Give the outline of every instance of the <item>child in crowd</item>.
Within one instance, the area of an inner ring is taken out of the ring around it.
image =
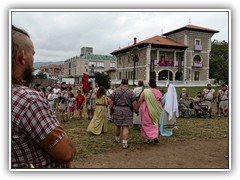
[[[53,88],[52,90],[51,88],[50,93],[48,96],[47,101],[48,99],[48,103],[50,110],[54,111],[53,110],[54,106],[54,97],[55,99]]]
[[[65,113],[66,113],[66,98],[64,97],[62,92],[60,90],[58,93],[58,100],[57,98],[58,106],[58,111],[63,122],[67,122],[68,121],[67,117]]]
[[[81,90],[78,90],[77,93],[78,95],[76,97],[76,101],[77,111],[78,109],[80,120],[82,118],[82,114],[83,106],[85,101],[85,97],[86,96],[82,95]]]
[[[74,94],[70,92],[68,100],[68,107],[70,115],[70,118],[73,118],[74,114],[75,106],[75,101]]]
[[[187,100],[189,96],[188,95],[186,88],[182,88],[182,92],[180,94],[180,98],[182,98],[182,95],[186,95]]]

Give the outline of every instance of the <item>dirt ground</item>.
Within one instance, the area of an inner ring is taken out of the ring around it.
[[[228,151],[228,141],[227,137],[222,139],[206,140],[193,140],[181,142],[174,142],[163,144],[146,144],[136,145],[129,143],[130,147],[127,149],[122,149],[119,143],[119,149],[110,151],[105,153],[94,155],[90,157],[85,158],[78,162],[73,162],[73,167],[78,168],[142,168],[146,169],[148,168],[155,169],[159,168],[163,169],[165,168],[169,169],[173,168],[182,169],[194,168],[201,169],[199,168],[208,169],[229,169],[229,160],[225,156]]]

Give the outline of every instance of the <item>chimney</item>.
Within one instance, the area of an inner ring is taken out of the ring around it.
[[[134,37],[134,46],[137,42],[137,39],[138,38]]]

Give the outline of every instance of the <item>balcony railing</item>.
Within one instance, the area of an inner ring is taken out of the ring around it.
[[[179,62],[181,67],[183,67],[183,61],[174,61],[174,66],[177,67],[179,66]]]
[[[194,61],[193,63],[193,67],[202,67],[203,66],[203,62],[202,61],[198,62],[200,61]]]
[[[202,51],[202,45],[194,45],[194,50],[197,51]]]
[[[165,61],[163,62],[159,60],[154,60],[154,65],[157,66],[171,66],[178,67],[179,66],[179,62],[181,62],[180,66],[181,65],[182,68],[183,66],[183,61],[172,61],[168,62],[170,61]]]

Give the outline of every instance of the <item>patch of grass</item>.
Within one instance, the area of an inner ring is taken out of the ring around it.
[[[76,145],[77,153],[74,159],[75,162],[81,161],[82,158],[85,158],[94,154],[98,154],[103,153],[108,151],[112,151],[121,149],[121,144],[114,143],[115,131],[115,127],[114,123],[108,123],[108,132],[97,136],[87,132],[87,127],[90,122],[91,121],[87,120],[86,110],[84,106],[84,120],[78,120],[75,118],[66,123],[61,123],[62,126],[73,141]],[[214,119],[192,118],[187,119],[181,118],[177,118],[177,125],[178,129],[175,129],[173,136],[169,137],[159,137],[160,144],[165,144],[174,142],[178,142],[190,140],[200,140],[215,139],[228,138],[228,118],[223,118],[217,119],[216,115]],[[130,149],[132,150],[141,148],[143,144],[143,140],[140,129],[130,128],[129,139]],[[198,91],[202,91],[203,87],[192,87],[187,89],[189,96],[194,97]],[[213,116],[216,112],[216,103],[214,103],[213,110]],[[182,88],[178,87],[177,89],[178,97],[180,93]],[[213,87],[216,91],[220,88],[217,87]],[[76,111],[75,117],[77,117],[77,113]]]
[[[115,127],[114,123],[108,123],[108,132],[97,136],[87,132],[86,130],[90,120],[78,120],[74,119],[69,122],[61,124],[76,146],[77,153],[74,159],[75,162],[79,161],[83,158],[85,158],[92,155],[114,150],[121,149],[121,145],[114,142],[115,131]],[[175,129],[173,136],[169,137],[159,137],[160,143],[165,144],[171,142],[175,142],[191,140],[198,140],[217,139],[226,138],[228,135],[228,119],[223,117],[219,119],[205,119],[197,118],[189,119],[177,118],[177,125],[178,129]],[[140,148],[143,144],[143,140],[140,129],[130,128],[129,142],[131,150]]]

